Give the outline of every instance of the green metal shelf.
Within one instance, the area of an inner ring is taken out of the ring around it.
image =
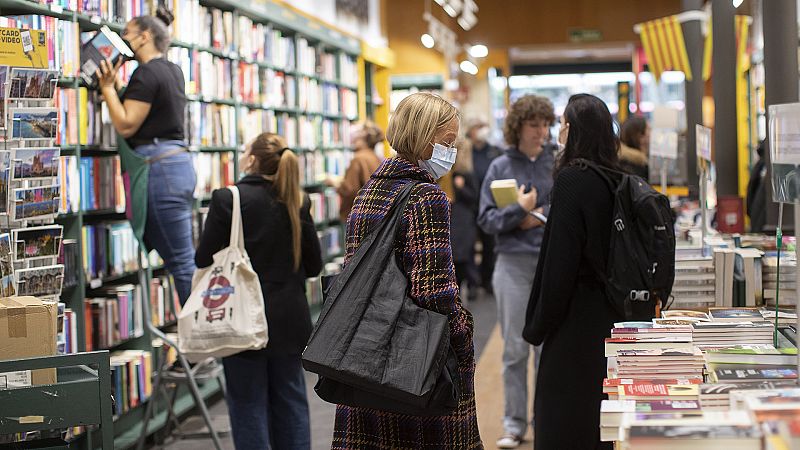
[[[187,95],[186,97],[187,101],[192,101],[204,103],[225,105],[230,106],[237,106],[239,103],[234,100],[228,99],[212,98],[212,97],[197,95]]]
[[[198,147],[189,147],[194,151],[205,153],[217,153],[230,152],[234,152],[238,151],[238,147],[210,146],[202,146]]]

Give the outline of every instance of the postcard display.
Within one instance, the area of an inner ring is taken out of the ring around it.
[[[0,78],[2,98],[0,116],[0,132],[3,137],[0,153],[0,294],[4,297],[14,295],[28,295],[57,302],[61,293],[64,275],[64,265],[57,263],[63,235],[63,227],[53,223],[60,206],[59,163],[60,149],[54,145],[58,128],[58,109],[53,105],[59,71],[0,66]]]

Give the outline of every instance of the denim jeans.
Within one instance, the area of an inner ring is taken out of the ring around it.
[[[182,306],[191,293],[191,279],[196,268],[194,261],[194,248],[192,236],[192,215],[196,177],[191,155],[187,152],[182,152],[157,160],[150,164],[148,184],[148,207],[144,239],[148,250],[155,249],[164,261],[166,267],[175,280],[175,286]],[[153,144],[137,146],[134,150],[143,157],[156,157],[179,146],[186,146],[182,141],[157,141]]]
[[[304,375],[300,355],[280,356],[267,355],[266,350],[250,351],[224,358],[223,362],[227,389],[227,401],[234,443],[237,450],[309,450],[311,446],[309,413]]]

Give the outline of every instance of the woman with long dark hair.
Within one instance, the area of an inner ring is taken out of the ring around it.
[[[604,102],[593,95],[579,94],[571,97],[563,115],[558,140],[566,146],[556,166],[551,206],[531,295],[527,309],[523,336],[530,343],[542,346],[534,405],[536,449],[610,449],[611,445],[600,442],[599,418],[603,379],[606,373],[604,342],[615,322],[624,320],[612,307],[604,291],[606,260],[609,251],[613,204],[613,195],[610,187],[600,175],[587,166],[588,162],[609,170],[611,178],[618,169],[618,154],[619,142],[614,132],[612,116]]]

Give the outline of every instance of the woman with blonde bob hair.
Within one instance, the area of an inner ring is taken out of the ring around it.
[[[409,295],[418,306],[446,315],[449,319],[451,345],[458,358],[461,394],[458,407],[448,416],[424,417],[396,414],[391,412],[337,405],[332,449],[372,448],[377,449],[414,448],[483,449],[477,425],[474,391],[474,377],[473,318],[460,302],[453,263],[450,236],[450,202],[435,181],[453,168],[456,151],[453,145],[458,135],[459,114],[455,107],[440,97],[427,93],[415,93],[400,102],[387,128],[387,140],[398,155],[384,161],[357,195],[347,223],[347,233],[345,265],[353,257],[362,241],[383,221],[396,197],[408,183],[414,183],[395,240],[395,251],[402,270],[407,275]]]

